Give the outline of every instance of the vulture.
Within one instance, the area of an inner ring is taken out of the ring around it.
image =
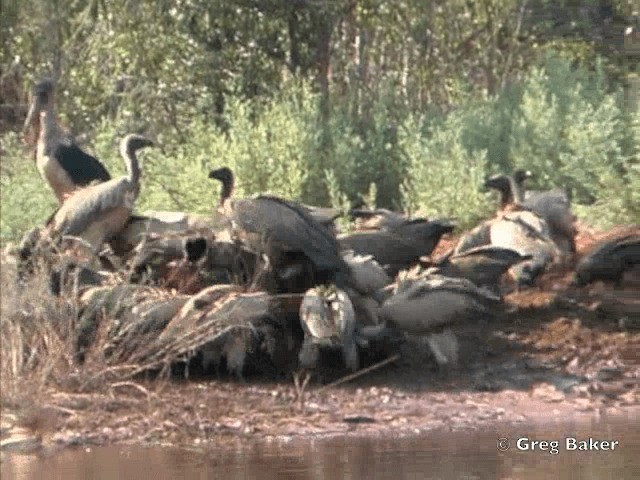
[[[343,252],[343,257],[350,269],[350,273],[351,287],[346,289],[346,293],[349,295],[355,311],[357,320],[359,325],[377,325],[379,322],[377,313],[379,305],[384,300],[383,289],[393,282],[391,278],[372,256],[355,255],[352,251]]]
[[[201,235],[186,233],[182,235],[169,235],[148,238],[137,246],[131,264],[130,282],[152,284],[164,283],[165,287],[173,286],[181,291],[185,286],[189,288],[223,283],[250,284],[254,278],[257,256],[239,243],[220,241],[209,241]],[[182,281],[182,287],[176,286],[176,281]]]
[[[495,175],[486,179],[485,188],[496,189],[500,194],[500,204],[499,213],[496,218],[485,221],[463,236],[450,254],[452,259],[459,258],[460,265],[464,264],[464,277],[483,282],[497,275],[502,268],[502,262],[511,263],[510,270],[519,287],[532,286],[538,276],[546,269],[547,265],[559,257],[560,251],[551,238],[551,231],[545,219],[522,204],[522,191],[513,176]],[[459,267],[446,265],[449,259],[445,258],[442,273],[456,276]],[[493,267],[487,266],[486,276],[479,267],[475,269],[476,262],[489,262]],[[485,286],[496,286],[493,280]],[[503,260],[496,259],[504,255]],[[463,256],[469,252],[468,258]]]
[[[153,235],[164,235],[172,233],[180,234],[186,231],[198,232],[210,230],[210,220],[204,216],[189,213],[179,212],[150,211],[145,212],[141,215],[132,215],[127,223],[126,227],[120,232],[110,241],[110,245],[115,254],[121,257],[127,257],[143,239]]]
[[[501,276],[512,267],[518,263],[533,259],[532,255],[522,255],[513,249],[489,245],[469,249],[459,254],[449,254],[435,262],[433,267],[426,271],[454,278],[465,278],[471,281],[477,286],[489,288],[497,292]]]
[[[165,235],[145,238],[135,249],[131,263],[129,281],[133,283],[156,283],[165,276],[171,263],[180,260],[185,260],[190,263],[196,262],[205,255],[208,247],[207,239],[198,235]]]
[[[75,297],[82,287],[95,286],[101,286],[106,280],[108,276],[94,269],[87,265],[83,265],[69,259],[65,259],[58,265],[53,267],[49,275],[49,292],[54,296],[60,296],[71,291]]]
[[[447,278],[439,275],[434,275],[413,280],[402,280],[397,284],[394,294],[384,302],[380,308],[379,315],[384,325],[397,329],[412,335],[425,336],[439,365],[452,364],[457,363],[457,341],[448,329],[455,324],[468,321],[475,321],[482,317],[491,319],[494,315],[493,310],[500,302],[500,298],[476,286],[468,280]],[[442,343],[438,336],[432,336],[445,333]]]
[[[513,177],[517,184],[522,187],[523,199],[526,202],[534,205],[541,199],[546,198],[570,206],[572,202],[572,194],[570,189],[566,188],[556,188],[545,191],[531,190],[526,190],[524,187],[524,182],[528,179],[536,177],[530,170],[516,169],[513,173]]]
[[[316,220],[300,205],[274,196],[266,195],[259,195],[249,198],[232,198],[234,186],[234,177],[232,172],[227,166],[210,171],[209,177],[222,182],[222,192],[218,211],[230,221],[233,235],[255,251],[266,255],[272,268],[283,281],[289,281],[291,293],[302,293],[310,287],[319,284],[335,283],[339,286],[345,282],[348,274],[348,267],[340,255],[338,243],[330,231]]]
[[[357,229],[360,230],[378,230],[383,229],[392,230],[408,222],[427,222],[427,218],[419,218],[411,219],[403,214],[386,209],[381,208],[372,210],[364,209],[351,209],[349,212],[350,217],[355,220]]]
[[[352,251],[347,251],[343,253],[343,257],[349,266],[351,274],[352,285],[356,290],[362,294],[371,296],[386,286],[392,283],[392,279],[372,256],[357,255]]]
[[[577,232],[574,225],[575,217],[571,212],[571,197],[570,190],[559,188],[546,191],[526,191],[524,185],[525,179],[533,178],[533,173],[527,170],[519,169],[514,172],[513,176],[516,184],[523,198],[522,203],[524,207],[538,214],[546,220],[550,228],[552,237],[557,244],[566,250],[575,255],[576,249],[575,237]]]
[[[287,349],[277,341],[281,336],[276,333],[280,327],[271,314],[273,306],[271,296],[263,292],[248,294],[241,294],[236,286],[220,285],[203,290],[190,298],[177,313],[158,337],[152,356],[159,359],[193,358],[197,354],[205,371],[213,367],[219,372],[222,365],[226,365],[228,371],[242,380],[247,361],[258,356],[265,360],[272,360],[277,354],[279,349]],[[266,367],[265,362],[261,362],[260,367]]]
[[[94,253],[98,253],[104,241],[110,239],[119,233],[127,224],[139,192],[140,170],[136,154],[139,149],[153,145],[151,141],[141,135],[131,134],[123,138],[120,144],[120,152],[126,165],[127,175],[98,184],[86,187],[76,192],[66,200],[53,216],[47,227],[49,235],[53,238],[68,236],[79,237],[90,245]]]
[[[640,265],[640,226],[636,226],[631,231],[612,239],[605,239],[599,243],[577,263],[573,282],[574,286],[583,286],[599,280],[606,281],[613,281],[618,287],[621,283],[624,274]]]
[[[490,242],[490,233],[491,221],[485,221],[468,232],[462,235],[453,250],[453,255],[458,255],[475,248],[488,245]]]
[[[343,215],[343,213],[337,209],[324,207],[311,206],[302,204],[299,206],[304,209],[307,213],[317,221],[324,226],[331,232],[335,234],[336,229],[335,220]]]
[[[502,211],[511,205],[515,204],[514,189],[516,187],[515,183],[515,179],[511,178],[506,175],[497,174],[487,178],[484,184],[484,189],[493,189],[498,191],[500,195],[500,201],[499,210]]]
[[[454,225],[446,220],[435,220],[427,222],[407,223],[392,230],[368,231],[356,232],[338,237],[338,241],[344,250],[351,250],[358,255],[370,255],[393,277],[401,270],[419,261],[420,257],[431,254],[443,235],[453,231]]]
[[[54,100],[54,85],[52,80],[44,79],[36,84],[33,91],[31,103],[24,126],[24,132],[31,126],[35,127],[37,134],[36,163],[39,172],[52,189],[57,199],[60,204],[77,189],[87,186],[93,182],[104,182],[111,179],[109,173],[99,160],[83,151],[62,128],[57,121]]]
[[[519,288],[533,286],[537,277],[545,271],[548,265],[558,258],[560,253],[557,247],[550,238],[548,227],[545,221],[537,215],[528,210],[510,212],[491,222],[490,230],[490,243],[494,246],[513,250],[523,257],[530,257],[530,259],[517,263],[511,270],[513,276]]]
[[[313,369],[317,367],[321,347],[341,348],[346,367],[353,371],[359,370],[359,356],[355,338],[356,322],[354,308],[348,295],[344,291],[332,286],[320,286],[309,290],[305,294],[301,303],[299,315],[302,328],[304,332],[304,340],[299,354],[300,368]]]

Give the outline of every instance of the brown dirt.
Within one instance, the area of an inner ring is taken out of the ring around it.
[[[621,327],[621,316],[639,318],[637,282],[618,290],[599,283],[583,289],[570,288],[571,270],[567,268],[546,274],[537,288],[505,296],[505,313],[496,321],[466,325],[459,333],[462,363],[456,371],[440,372],[418,342],[403,348],[401,359],[340,386],[325,388],[313,381],[301,394],[290,379],[274,381],[248,377],[245,384],[230,379],[144,380],[115,384],[104,394],[71,394],[52,390],[42,394],[42,405],[28,412],[3,413],[2,438],[16,435],[18,425],[24,426],[22,433],[41,432],[46,445],[137,443],[206,444],[259,437],[325,435],[405,435],[440,429],[455,430],[484,428],[492,424],[568,420],[620,413],[637,417],[640,413],[640,332]],[[578,237],[579,256],[605,235],[582,228]],[[439,246],[437,254],[451,247],[456,239],[447,237]]]

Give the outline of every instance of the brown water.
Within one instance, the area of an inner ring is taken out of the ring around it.
[[[1,472],[2,479],[100,479],[127,478],[160,480],[182,478],[267,479],[427,479],[489,479],[498,478],[531,479],[549,478],[606,479],[640,479],[640,418],[594,422],[587,424],[561,424],[538,426],[500,426],[480,432],[435,432],[425,436],[402,438],[395,437],[369,438],[350,437],[303,439],[291,438],[246,442],[224,446],[224,442],[216,441],[216,448],[194,450],[174,448],[126,446],[89,448],[70,450],[47,456],[8,455],[3,458]],[[565,437],[619,441],[612,451],[567,451]],[[517,450],[517,439],[525,436],[532,440],[559,440],[558,452]],[[507,452],[498,452],[497,439],[507,437],[512,445]]]

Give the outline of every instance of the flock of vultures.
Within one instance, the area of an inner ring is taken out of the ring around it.
[[[51,294],[78,302],[73,325],[76,362],[83,363],[99,346],[98,357],[108,365],[123,362],[139,365],[141,371],[179,365],[211,372],[226,371],[241,378],[249,370],[265,373],[316,372],[327,366],[353,372],[384,358],[409,338],[423,339],[440,367],[455,365],[458,359],[456,326],[469,322],[490,321],[504,310],[506,277],[510,289],[534,289],[541,275],[558,264],[574,269],[573,284],[577,289],[596,281],[614,282],[618,287],[640,262],[640,226],[636,225],[593,246],[591,251],[577,259],[575,217],[571,211],[571,195],[565,188],[529,192],[525,185],[532,172],[521,170],[487,178],[485,187],[499,191],[500,203],[494,216],[462,235],[455,247],[437,257],[431,255],[443,236],[455,230],[453,220],[414,218],[390,210],[359,208],[346,212],[311,206],[266,194],[245,198],[234,198],[234,173],[221,164],[211,171],[213,219],[177,211],[132,213],[144,178],[137,156],[154,142],[134,133],[123,138],[119,147],[128,174],[113,179],[100,161],[79,148],[57,123],[53,82],[44,79],[35,86],[25,129],[34,129],[37,142],[35,157],[39,172],[55,194],[60,204],[45,224],[30,231],[16,250],[19,283],[44,270]],[[334,220],[348,214],[354,225],[350,233],[339,233]],[[220,186],[220,199],[213,196]]]

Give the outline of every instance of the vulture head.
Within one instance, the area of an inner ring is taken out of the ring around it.
[[[529,170],[520,169],[516,169],[513,173],[513,177],[514,179],[518,184],[522,184],[525,180],[533,178],[535,178],[535,175]]]
[[[221,167],[223,168],[214,169],[209,172],[209,179],[215,179],[225,184],[231,183],[233,180],[233,174],[231,170],[227,167]]]
[[[122,139],[120,143],[120,151],[122,156],[125,157],[129,156],[138,150],[146,147],[153,146],[154,142],[147,138],[141,135],[135,134],[129,134]]]

